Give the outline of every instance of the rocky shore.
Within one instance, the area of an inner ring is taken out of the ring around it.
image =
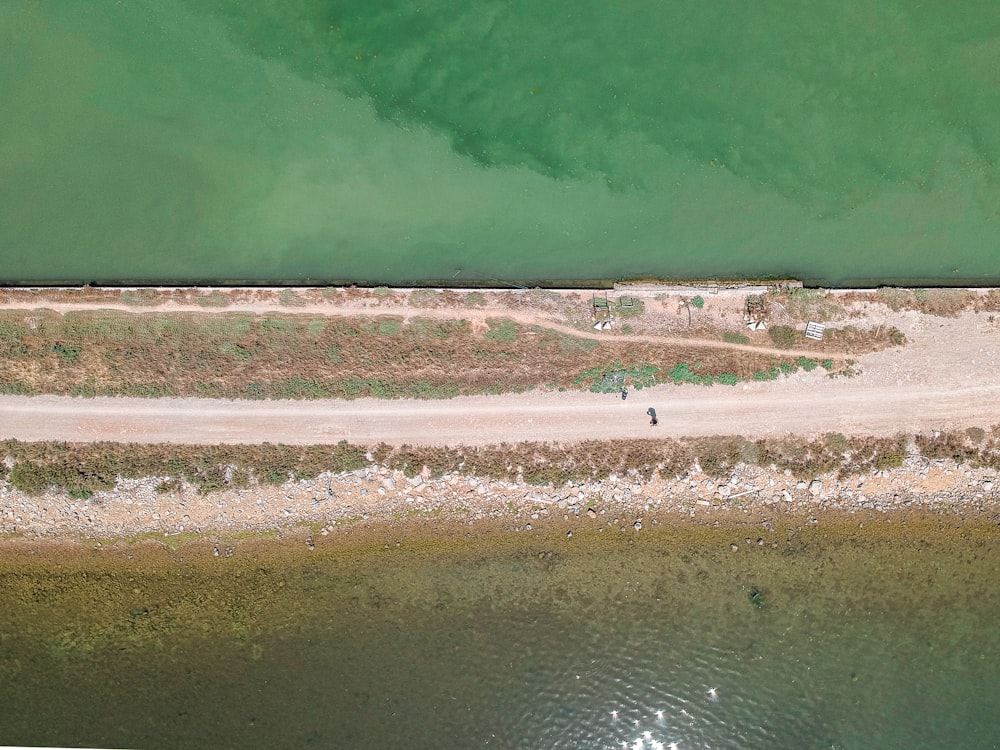
[[[838,479],[834,474],[803,482],[786,471],[739,464],[727,478],[709,477],[696,464],[682,477],[652,476],[647,482],[630,470],[598,481],[573,482],[556,488],[452,474],[433,478],[428,470],[410,477],[374,462],[360,470],[337,474],[323,474],[313,479],[202,494],[182,484],[173,491],[162,492],[162,477],[119,481],[114,489],[79,500],[57,491],[31,498],[0,481],[0,534],[25,538],[68,538],[100,540],[162,538],[169,543],[197,538],[220,539],[259,535],[305,535],[308,546],[318,537],[359,529],[388,530],[412,525],[449,527],[484,524],[499,530],[527,531],[553,524],[583,524],[635,533],[658,523],[733,521],[757,519],[766,526],[768,517],[791,517],[815,524],[826,514],[855,514],[863,518],[917,513],[981,519],[1000,518],[1000,482],[996,470],[958,465],[952,460],[930,460],[914,452],[896,469]]]

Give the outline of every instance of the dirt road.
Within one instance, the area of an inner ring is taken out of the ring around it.
[[[342,439],[357,443],[422,444],[485,444],[522,441],[574,441],[596,439],[725,434],[756,436],[828,432],[880,434],[972,425],[987,426],[1000,420],[1000,385],[950,389],[932,386],[878,387],[862,382],[836,383],[814,373],[778,388],[769,383],[737,387],[664,386],[633,393],[624,402],[617,396],[582,393],[534,393],[511,396],[458,398],[450,401],[240,402],[191,399],[77,399],[58,397],[0,397],[0,436],[28,440],[169,442],[198,444],[279,442],[290,444],[334,443]],[[651,428],[644,411],[654,405],[659,417],[659,425]]]

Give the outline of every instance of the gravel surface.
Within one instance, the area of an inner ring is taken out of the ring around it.
[[[552,523],[584,523],[632,533],[662,523],[743,519],[768,526],[769,520],[792,515],[807,523],[816,523],[829,514],[851,514],[860,520],[917,513],[1000,520],[1000,481],[995,470],[966,468],[947,460],[929,460],[911,454],[902,467],[839,480],[831,475],[804,482],[782,471],[741,465],[723,479],[706,476],[696,465],[684,477],[653,477],[648,481],[628,474],[592,481],[545,487],[457,475],[409,477],[374,463],[361,470],[306,480],[200,495],[190,486],[171,493],[156,493],[158,479],[120,480],[115,489],[77,501],[58,491],[30,498],[0,482],[0,532],[31,537],[84,537],[94,539],[113,539],[141,535],[171,537],[194,534],[222,539],[246,531],[261,532],[305,527],[311,534],[321,535],[374,525],[395,526],[418,523],[437,525],[489,525],[507,530],[528,531]]]

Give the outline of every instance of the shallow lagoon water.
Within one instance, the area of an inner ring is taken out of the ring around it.
[[[28,555],[4,558],[0,613],[0,739],[3,743],[156,747],[556,747],[801,748],[996,747],[1000,731],[995,699],[1000,683],[1000,540],[994,527],[939,527],[935,523],[828,529],[669,529],[629,532],[488,535],[476,539],[417,540],[344,550],[321,544],[310,554],[286,547],[238,545],[232,558],[213,558],[205,546],[151,554],[135,548],[44,560]]]
[[[0,6],[0,256],[3,281],[439,281],[458,284],[639,277],[793,276],[832,285],[897,280],[939,284],[998,282],[994,251],[1000,237],[999,89],[1000,11],[995,3],[902,2],[770,3],[660,1],[511,3],[397,0],[376,4],[343,0],[241,3],[230,0],[16,1]]]

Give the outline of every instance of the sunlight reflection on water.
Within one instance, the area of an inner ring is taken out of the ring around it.
[[[579,748],[881,748],[950,741],[952,746],[987,746],[1000,732],[992,698],[1000,687],[1000,597],[994,539],[948,545],[926,536],[919,544],[802,539],[776,531],[780,544],[733,555],[726,530],[690,539],[674,532],[608,539],[526,539],[523,546],[501,552],[471,544],[460,553],[439,554],[395,548],[352,561],[324,557],[320,548],[306,560],[279,565],[235,558],[205,568],[173,567],[169,576],[131,574],[135,583],[99,572],[5,576],[0,591],[0,737],[22,744],[175,747],[215,737],[231,746]],[[748,580],[763,593],[763,608],[747,600]]]

